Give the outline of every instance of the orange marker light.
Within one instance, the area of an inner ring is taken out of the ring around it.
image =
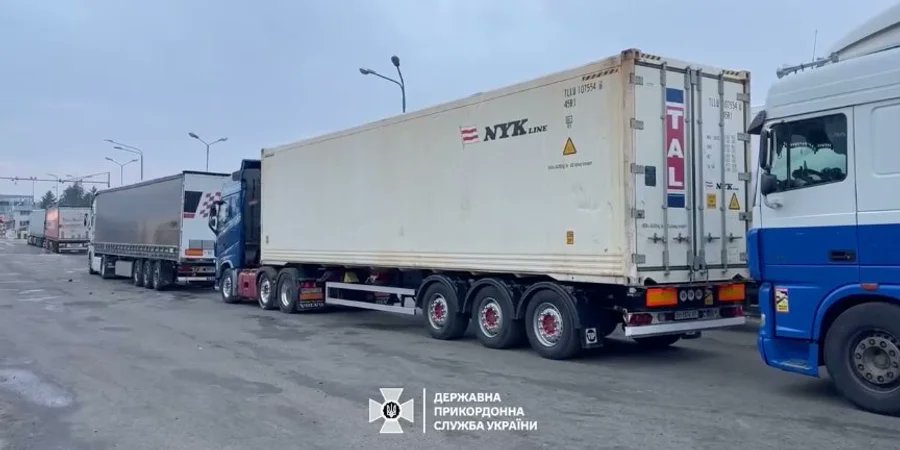
[[[194,248],[190,248],[185,251],[186,256],[203,256],[203,251],[202,249]]]
[[[652,288],[647,290],[646,297],[646,306],[650,307],[677,306],[678,302],[678,291],[674,288]]]
[[[727,285],[719,286],[718,291],[720,302],[739,302],[745,299],[745,284],[731,284]]]

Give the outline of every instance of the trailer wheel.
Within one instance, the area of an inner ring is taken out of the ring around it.
[[[296,304],[298,295],[297,288],[299,273],[296,269],[290,268],[282,270],[278,277],[278,287],[277,291],[278,297],[278,306],[282,313],[292,313],[296,312]]]
[[[475,329],[477,337],[485,347],[501,349],[515,346],[521,344],[525,334],[522,322],[514,319],[515,309],[507,293],[492,286],[486,286],[479,289],[475,295],[473,317],[477,325]]]
[[[678,334],[669,334],[671,335],[666,335],[643,337],[637,337],[633,339],[639,346],[649,350],[653,350],[666,348],[672,345],[681,339],[682,335]]]
[[[837,389],[843,396],[862,409],[879,414],[900,415],[900,306],[883,303],[867,303],[852,307],[837,317],[827,332],[824,342],[824,354],[826,367]]]
[[[233,304],[238,302],[240,298],[236,295],[237,271],[229,268],[223,269],[222,278],[220,284],[220,293],[223,303]]]
[[[457,339],[463,336],[469,324],[468,317],[461,313],[460,302],[455,290],[443,282],[437,282],[430,285],[426,290],[424,296],[423,306],[426,317],[425,326],[431,336],[436,339],[446,340]]]
[[[143,266],[142,270],[143,280],[142,286],[148,289],[153,289],[153,282],[152,278],[153,272],[153,260],[149,259],[143,260]]]
[[[267,268],[263,268],[259,270],[257,278],[257,295],[259,307],[265,310],[272,310],[278,308],[278,303],[281,298],[277,296],[274,279],[276,278],[274,270]]]
[[[98,272],[94,270],[92,265],[93,261],[93,253],[90,251],[87,252],[88,260],[88,272],[90,275],[94,275],[98,273]]]
[[[113,273],[110,273],[108,266],[109,262],[109,258],[105,255],[101,255],[100,270],[100,275],[102,279],[109,279],[114,278],[115,274],[113,268]]]
[[[156,260],[153,262],[152,285],[153,289],[159,291],[165,290],[170,284],[169,278],[170,270],[168,270],[169,264],[167,261]]]
[[[143,269],[144,265],[144,261],[140,259],[132,261],[132,281],[133,285],[138,287],[142,287],[144,282]]]
[[[578,332],[575,325],[575,313],[571,304],[558,293],[550,289],[545,289],[536,292],[529,302],[526,311],[526,333],[531,347],[541,356],[545,358],[559,360],[571,358],[577,355],[581,350]]]

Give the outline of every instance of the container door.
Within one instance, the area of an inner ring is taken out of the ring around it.
[[[658,66],[637,66],[635,93],[635,165],[632,169],[635,179],[636,254],[634,258],[641,276],[651,277],[658,282],[678,282],[728,279],[746,268],[747,186],[749,179],[746,164],[747,136],[744,129],[748,119],[744,81],[730,81],[721,74],[707,74],[695,69],[674,69],[664,64]]]
[[[694,119],[693,123],[694,149],[693,169],[695,177],[695,256],[695,279],[730,279],[736,270],[746,266],[746,255],[747,213],[750,209],[748,191],[750,176],[747,164],[749,137],[745,132],[749,116],[743,82],[729,81],[720,73],[704,73],[698,70],[692,75]]]
[[[693,232],[691,208],[691,168],[690,153],[691,131],[689,125],[691,86],[683,71],[671,70],[664,65],[654,67],[636,66],[635,107],[636,120],[632,124],[635,149],[635,164],[632,168],[635,178],[635,207],[632,212],[636,225],[636,253],[632,257],[642,275],[653,278],[658,282],[689,281],[693,259]]]

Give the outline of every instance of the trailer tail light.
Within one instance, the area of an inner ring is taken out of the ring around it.
[[[744,316],[744,311],[742,306],[738,305],[738,306],[726,308],[722,308],[720,311],[720,316],[724,318],[739,317]]]
[[[678,302],[678,292],[676,288],[652,288],[647,290],[646,295],[646,307],[652,307],[677,306]]]
[[[731,284],[718,287],[718,298],[720,302],[742,302],[745,298],[745,284]]]
[[[187,256],[203,256],[203,249],[195,248],[189,248],[185,250],[186,257]]]
[[[317,286],[315,282],[310,281],[306,281],[301,283],[299,291],[299,300],[305,302],[316,302],[324,300],[324,294],[322,288]]]
[[[628,326],[635,326],[650,325],[653,320],[653,316],[648,313],[636,313],[630,315],[628,319]]]

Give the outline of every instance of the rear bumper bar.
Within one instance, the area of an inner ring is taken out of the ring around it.
[[[209,275],[211,276],[179,276],[176,280],[183,283],[188,282],[215,282],[215,276]]]
[[[671,334],[702,330],[742,325],[746,323],[746,317],[741,316],[739,317],[723,318],[707,320],[700,320],[635,326],[624,326],[624,332],[627,337],[643,337],[657,335]]]

